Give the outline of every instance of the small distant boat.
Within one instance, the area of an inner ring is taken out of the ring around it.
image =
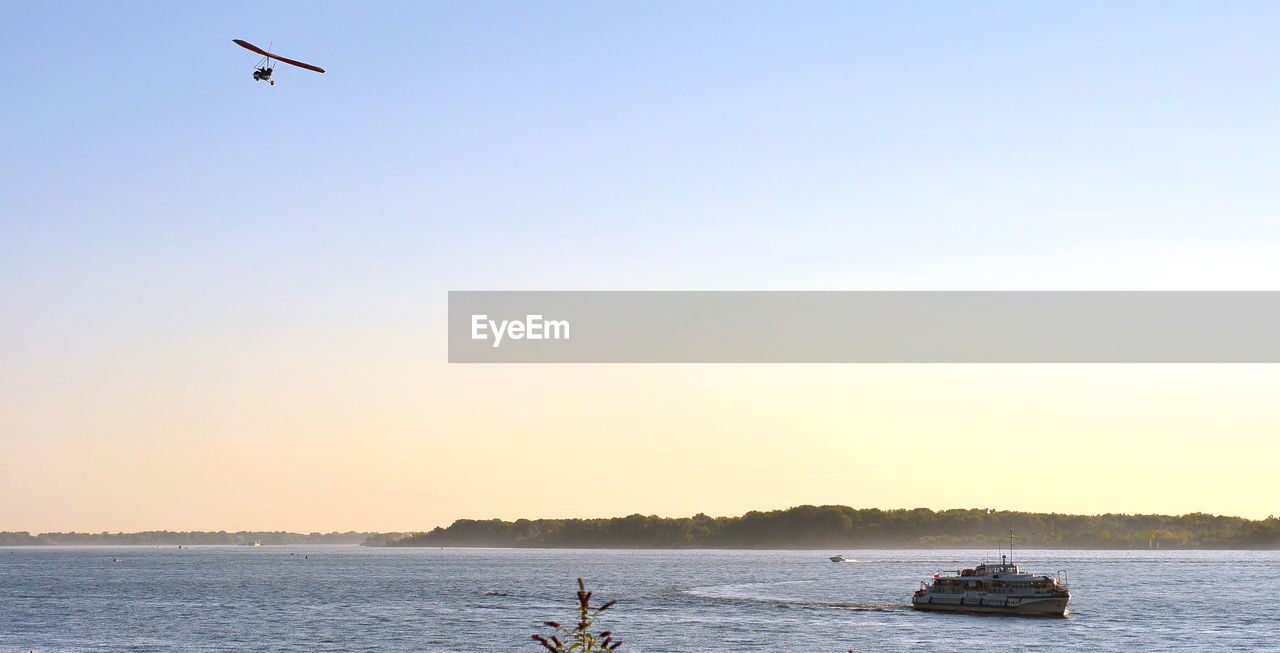
[[[255,540],[252,544],[251,546],[255,547],[259,547],[261,546],[261,542],[259,540]]]
[[[829,557],[829,561],[836,563],[852,562],[856,562],[856,560],[847,558],[841,554]]]

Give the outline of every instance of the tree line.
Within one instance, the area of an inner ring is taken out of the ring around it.
[[[713,517],[703,514],[679,519],[637,514],[624,517],[591,519],[456,520],[452,525],[418,533],[373,535],[364,542],[368,546],[554,547],[573,548],[677,548],[816,549],[877,548],[988,548],[1007,545],[1010,528],[1016,533],[1017,546],[1030,548],[1171,549],[1280,549],[1280,519],[1273,516],[1260,520],[1195,513],[1177,516],[1130,514],[1081,515],[969,509],[933,511],[925,508],[892,510],[806,505],[783,510],[753,511],[734,517]]]

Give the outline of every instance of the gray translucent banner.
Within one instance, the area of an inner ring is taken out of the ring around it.
[[[1280,292],[1035,292],[863,291],[835,292],[607,291],[523,292],[453,291],[449,293],[449,362],[457,363],[1280,363]]]

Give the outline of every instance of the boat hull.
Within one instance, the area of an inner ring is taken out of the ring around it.
[[[1032,616],[1064,616],[1070,597],[1056,597],[1009,599],[1005,598],[997,599],[967,599],[963,601],[932,601],[927,597],[923,599],[913,598],[912,605],[914,609],[928,611],[1000,614],[1006,614]]]

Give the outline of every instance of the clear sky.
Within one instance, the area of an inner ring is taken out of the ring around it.
[[[0,11],[0,406],[0,530],[276,529],[422,529],[460,517],[730,514],[802,503],[1270,515],[1280,501],[1270,462],[1280,458],[1280,368],[1260,366],[452,366],[445,364],[446,291],[469,289],[1280,289],[1280,40],[1280,6],[1273,3],[271,3],[3,3]],[[239,37],[328,69],[324,75],[279,65],[274,88],[251,80],[253,57],[230,42]],[[984,462],[1011,455],[1024,465],[951,466],[974,455]]]

